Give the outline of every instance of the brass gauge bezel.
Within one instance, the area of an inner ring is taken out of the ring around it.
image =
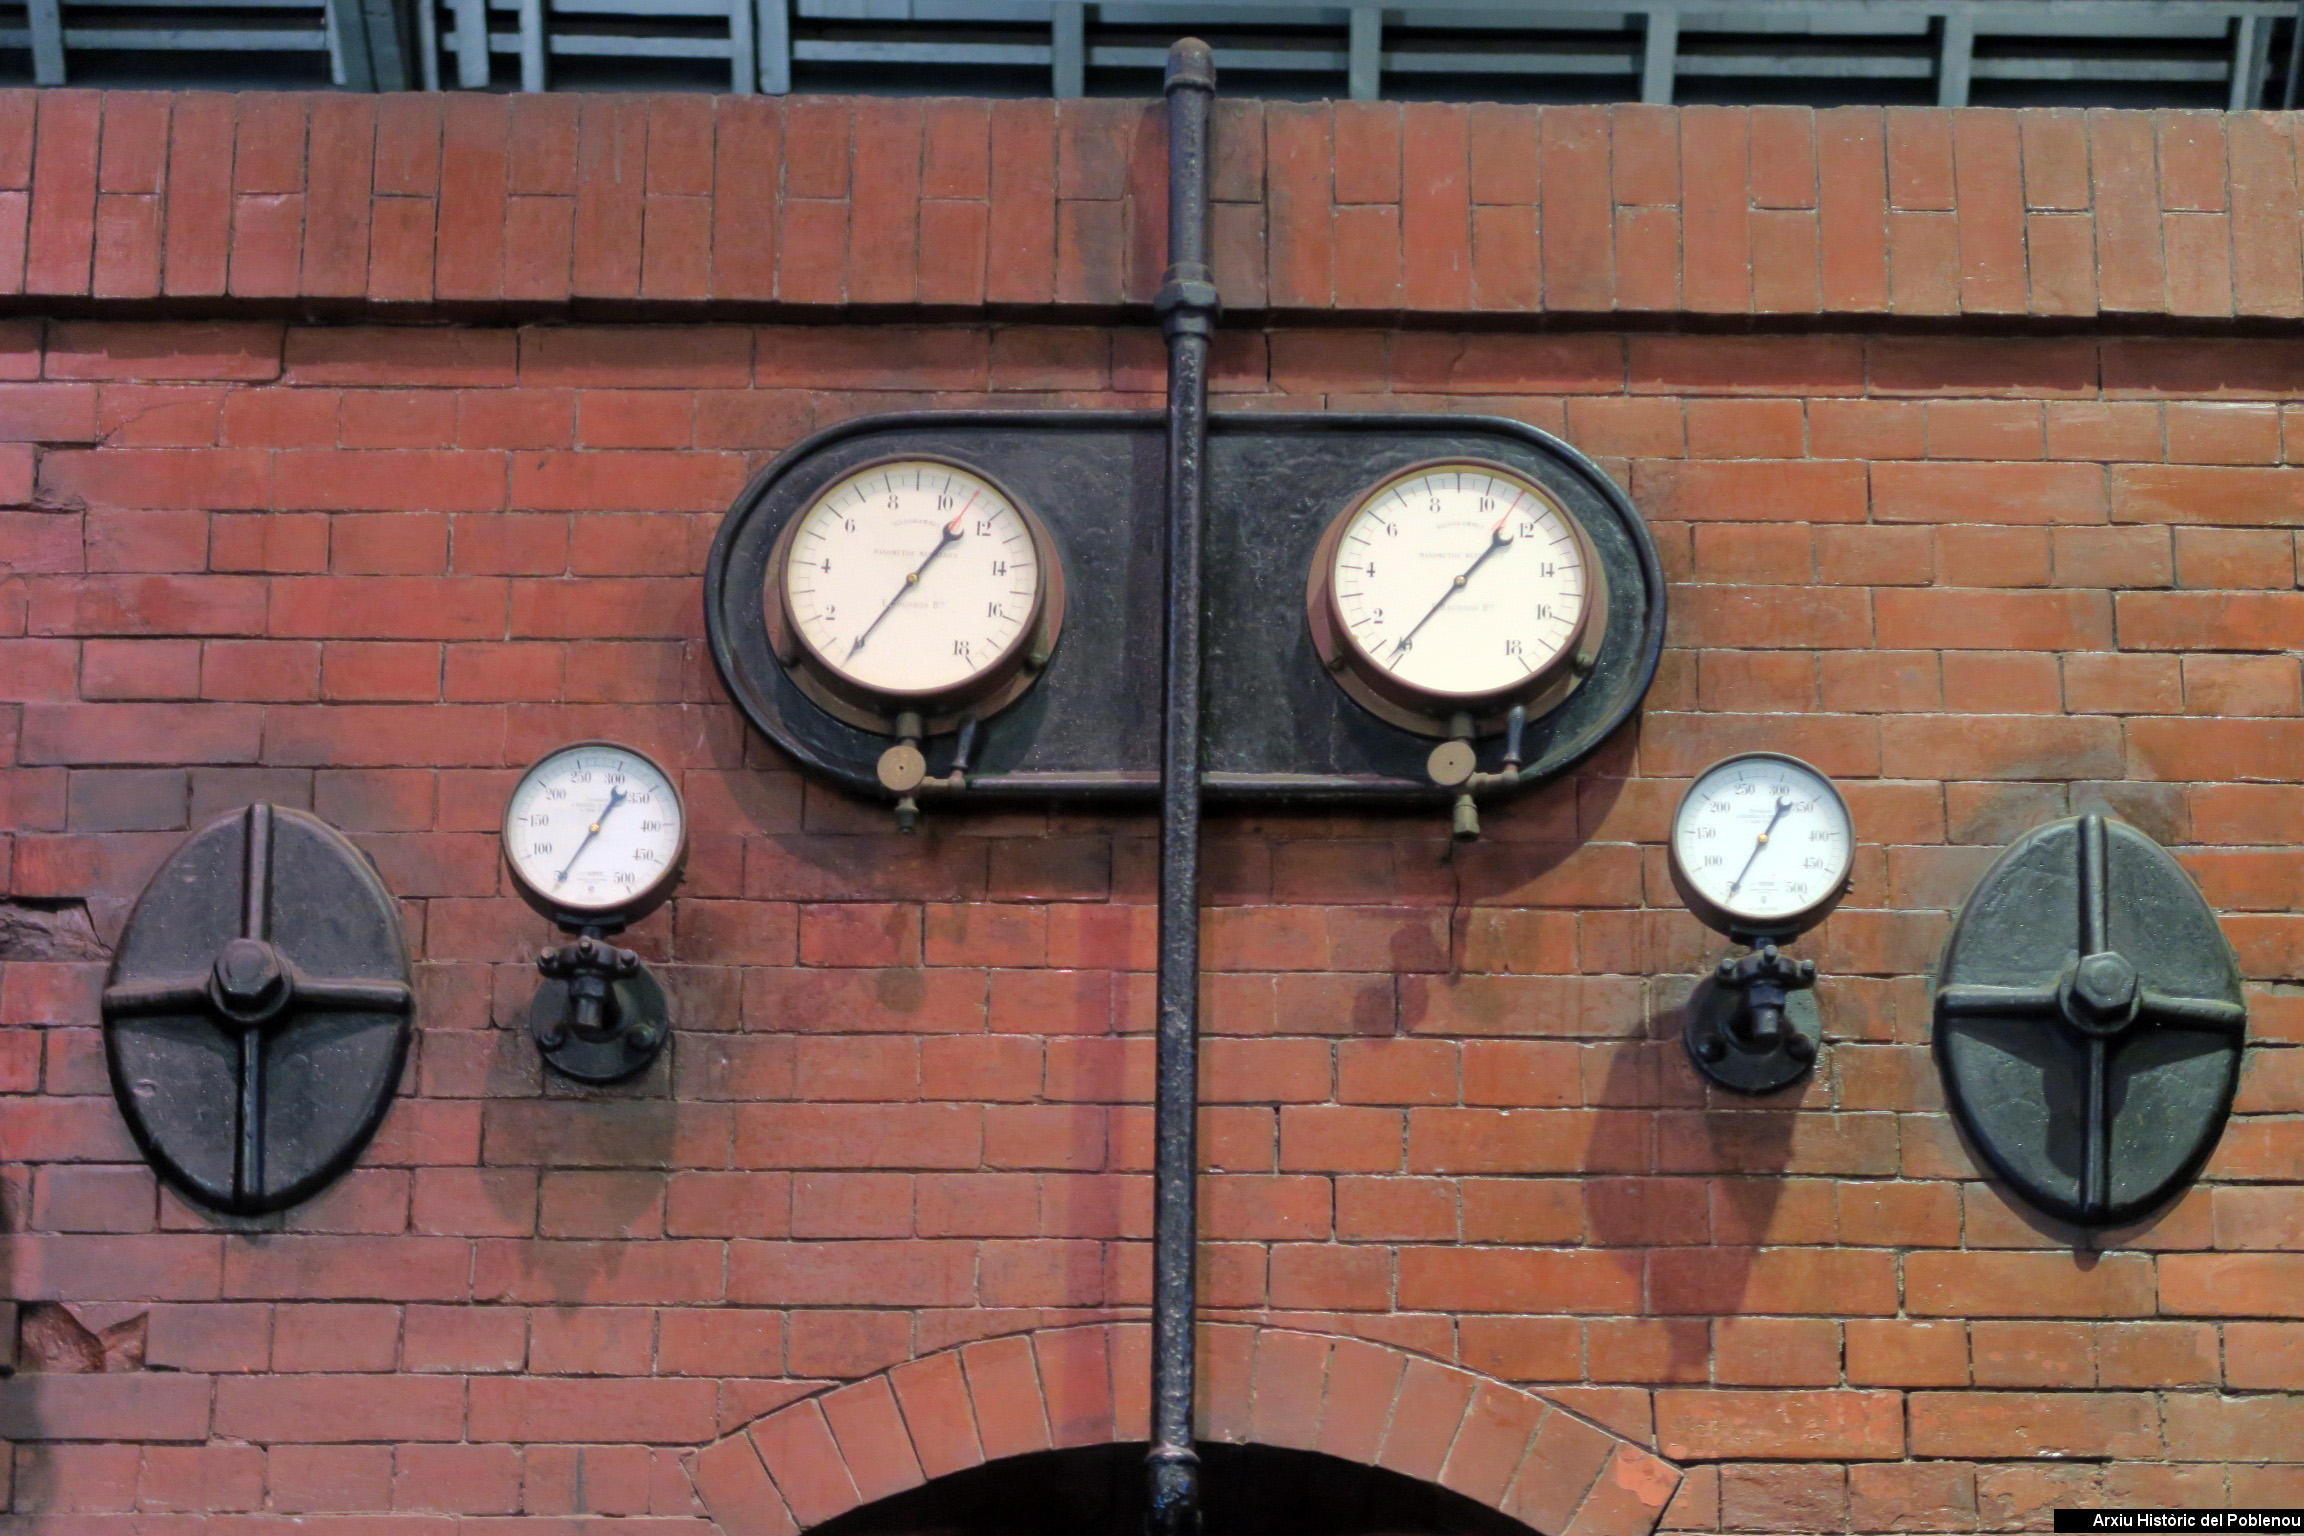
[[[967,718],[986,718],[1013,704],[1027,692],[1051,660],[1063,625],[1066,592],[1062,559],[1046,525],[1026,501],[992,473],[955,457],[921,453],[886,455],[847,466],[815,490],[779,531],[770,555],[762,600],[772,653],[796,685],[813,703],[844,723],[881,734],[897,735],[904,716],[918,716],[920,733],[933,734],[954,730]],[[788,569],[797,531],[831,491],[879,468],[917,464],[945,467],[984,482],[1014,507],[1029,537],[1040,576],[1030,613],[1011,641],[992,662],[959,685],[921,690],[879,689],[855,682],[812,646],[790,613]]]
[[[1855,821],[1847,802],[1831,776],[1799,757],[1777,751],[1753,750],[1730,754],[1699,769],[1675,802],[1665,839],[1669,877],[1675,891],[1692,915],[1706,926],[1737,942],[1752,943],[1763,941],[1787,943],[1818,925],[1835,910],[1852,886],[1858,849]],[[1847,861],[1834,883],[1800,909],[1772,916],[1741,911],[1704,893],[1684,861],[1680,832],[1683,819],[1699,787],[1725,768],[1748,762],[1778,763],[1813,777],[1833,806],[1846,833]]]
[[[589,738],[564,744],[542,754],[516,777],[498,821],[501,859],[517,894],[537,913],[570,932],[590,928],[613,934],[653,912],[670,899],[683,874],[690,841],[690,820],[677,776],[651,755],[623,742]],[[644,889],[617,903],[596,907],[564,902],[531,881],[513,852],[512,810],[521,789],[547,765],[564,756],[586,750],[614,751],[645,762],[663,781],[679,816],[679,837],[670,857],[661,864],[659,876]]]
[[[1477,733],[1502,730],[1509,711],[1517,705],[1535,718],[1559,706],[1581,685],[1598,660],[1609,596],[1606,573],[1581,522],[1562,500],[1526,471],[1497,461],[1470,456],[1453,455],[1413,463],[1389,472],[1358,494],[1332,519],[1317,545],[1306,585],[1307,620],[1314,649],[1324,669],[1353,701],[1389,723],[1417,734],[1438,737],[1458,735],[1467,717]],[[1566,642],[1555,656],[1527,677],[1499,689],[1458,692],[1408,684],[1380,664],[1352,634],[1342,614],[1335,581],[1336,560],[1345,532],[1366,507],[1401,483],[1433,472],[1461,469],[1493,475],[1527,488],[1568,527],[1586,578],[1582,609]]]

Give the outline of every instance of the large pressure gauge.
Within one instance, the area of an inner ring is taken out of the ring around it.
[[[1606,602],[1600,566],[1581,527],[1563,505],[1527,475],[1497,463],[1448,459],[1396,471],[1359,496],[1333,521],[1315,557],[1307,595],[1311,634],[1322,661],[1356,700],[1395,724],[1432,735],[1469,734],[1466,724],[1492,723],[1515,704],[1537,714],[1567,696],[1591,665],[1583,649]]]
[[[1787,939],[1810,928],[1826,914],[1846,889],[1852,867],[1854,836],[1848,808],[1828,778],[1801,760],[1777,753],[1747,753],[1716,763],[1695,780],[1678,805],[1671,828],[1670,857],[1673,880],[1693,912],[1710,927],[1739,939]]]
[[[618,744],[594,741],[575,744],[548,754],[523,774],[507,803],[502,834],[506,863],[520,892],[540,912],[566,927],[614,931],[659,905],[673,887],[685,853],[685,815],[680,797],[668,774],[644,753]]]
[[[1046,663],[1062,620],[1063,592],[1059,565],[1044,526],[1021,502],[984,475],[954,462],[906,457],[853,470],[819,493],[787,524],[772,558],[765,600],[775,654],[810,698],[847,723],[894,735],[906,714],[920,718],[911,731],[946,729],[967,714],[988,715],[1019,697]]]

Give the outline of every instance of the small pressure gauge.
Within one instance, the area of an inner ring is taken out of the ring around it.
[[[821,491],[787,525],[772,557],[765,598],[772,644],[779,659],[811,699],[851,725],[894,734],[903,715],[917,715],[927,731],[950,728],[966,715],[986,716],[1018,698],[1049,660],[1062,621],[1063,587],[1058,559],[1044,526],[1019,499],[979,471],[937,458],[902,458],[855,469]]]
[[[1805,762],[1778,753],[1737,754],[1706,769],[1687,790],[1674,814],[1670,840],[1670,866],[1675,885],[1693,912],[1710,927],[1739,940],[1787,940],[1818,923],[1846,890],[1852,869],[1854,834],[1849,810],[1830,780]]]
[[[1597,638],[1606,599],[1599,566],[1584,531],[1564,505],[1528,475],[1502,465],[1467,459],[1414,465],[1386,477],[1357,497],[1332,523],[1315,556],[1307,593],[1310,630],[1321,661],[1355,699],[1390,722],[1430,735],[1462,734],[1463,721],[1493,722],[1516,704],[1537,713],[1562,700],[1590,668],[1587,637]]]
[[[593,740],[555,750],[527,770],[513,790],[504,816],[503,843],[506,861],[519,892],[536,909],[565,928],[612,932],[654,909],[672,892],[687,847],[684,807],[669,774],[645,754],[618,744]]]

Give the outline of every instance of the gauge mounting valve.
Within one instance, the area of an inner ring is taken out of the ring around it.
[[[1797,758],[1765,752],[1741,754],[1714,764],[1695,779],[1675,811],[1668,848],[1674,886],[1697,918],[1749,950],[1725,959],[1689,1001],[1682,1040],[1697,1070],[1712,1082],[1739,1092],[1761,1094],[1788,1086],[1810,1070],[1822,1041],[1820,1018],[1811,989],[1817,973],[1813,961],[1790,959],[1779,950],[1827,916],[1848,888],[1855,840],[1848,807],[1828,778]]]
[[[537,961],[543,977],[531,1007],[531,1028],[547,1064],[566,1076],[593,1083],[617,1082],[645,1070],[661,1051],[669,1035],[670,1013],[664,990],[635,953],[606,940],[660,905],[676,886],[686,848],[685,809],[670,775],[644,753],[622,745],[597,741],[573,744],[546,755],[522,776],[507,803],[503,831],[505,861],[518,892],[533,908],[573,936],[570,943],[544,950]]]

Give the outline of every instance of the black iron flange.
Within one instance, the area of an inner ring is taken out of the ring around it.
[[[665,993],[634,951],[608,943],[600,929],[587,929],[568,944],[541,951],[537,966],[543,977],[531,1005],[530,1028],[548,1065],[565,1076],[592,1083],[612,1083],[633,1077],[653,1063],[669,1038],[669,1008]]]
[[[1744,1094],[1764,1094],[1789,1086],[1812,1069],[1822,1042],[1820,1015],[1811,989],[1817,976],[1814,962],[1786,957],[1773,942],[1763,939],[1747,954],[1722,958],[1711,977],[1692,994],[1684,1014],[1683,1043],[1696,1069],[1715,1084]]]

